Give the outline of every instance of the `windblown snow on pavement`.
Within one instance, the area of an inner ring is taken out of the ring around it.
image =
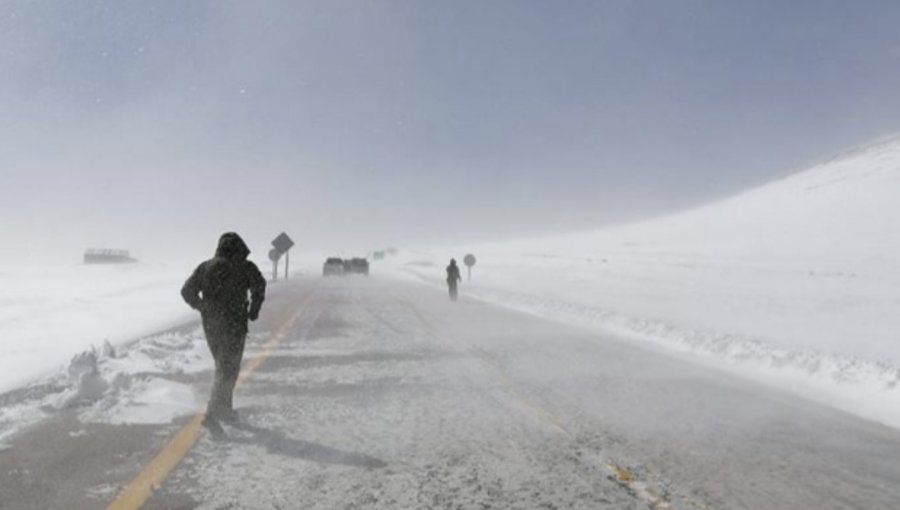
[[[900,221],[900,138],[891,138],[848,152],[812,168],[723,201],[651,221],[596,231],[534,240],[406,253],[394,263],[398,273],[441,286],[447,260],[471,252],[478,256],[471,285],[463,285],[461,293],[536,314],[609,332],[769,383],[820,401],[894,426],[900,426],[900,239],[895,230]]]

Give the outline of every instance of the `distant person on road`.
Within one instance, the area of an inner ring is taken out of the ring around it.
[[[456,263],[455,259],[451,259],[450,264],[446,267],[447,281],[449,288],[449,296],[452,301],[457,301],[458,297],[458,284],[461,280],[460,270]]]
[[[239,373],[248,329],[248,319],[253,322],[257,319],[265,297],[266,281],[255,264],[247,259],[250,251],[239,235],[231,231],[221,235],[214,257],[200,264],[186,281],[181,291],[183,299],[193,308],[200,311],[208,345],[215,363],[214,382],[204,423],[211,431],[221,432],[219,421],[232,422],[237,421],[237,414],[233,407],[233,393]]]

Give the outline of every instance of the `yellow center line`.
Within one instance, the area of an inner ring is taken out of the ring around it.
[[[205,413],[201,412],[194,415],[191,419],[170,441],[136,478],[135,477],[105,510],[139,510],[183,459],[197,441],[202,431],[202,423]],[[273,349],[284,340],[288,330],[305,311],[313,298],[309,296],[263,347],[263,352],[258,356],[250,360],[242,369],[237,384],[251,375],[268,357]]]

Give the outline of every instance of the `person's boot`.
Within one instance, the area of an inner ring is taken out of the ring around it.
[[[224,437],[224,430],[218,420],[216,416],[208,412],[204,417],[202,424],[205,428],[207,428],[214,439],[218,439]]]
[[[236,410],[232,409],[224,409],[219,412],[219,419],[223,422],[227,424],[233,425],[239,422],[239,414]]]

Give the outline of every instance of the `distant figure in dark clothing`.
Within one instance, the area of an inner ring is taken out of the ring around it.
[[[458,284],[461,280],[460,270],[456,263],[455,259],[451,259],[450,264],[446,267],[447,281],[449,288],[449,293],[451,301],[457,301],[458,297]]]
[[[221,236],[214,257],[200,264],[186,281],[181,291],[182,297],[193,308],[200,311],[207,342],[215,363],[215,377],[204,424],[213,431],[221,431],[219,420],[230,422],[236,421],[237,415],[232,403],[233,392],[239,373],[248,327],[248,320],[256,321],[265,297],[266,282],[256,265],[247,259],[250,251],[238,234],[229,231]]]

